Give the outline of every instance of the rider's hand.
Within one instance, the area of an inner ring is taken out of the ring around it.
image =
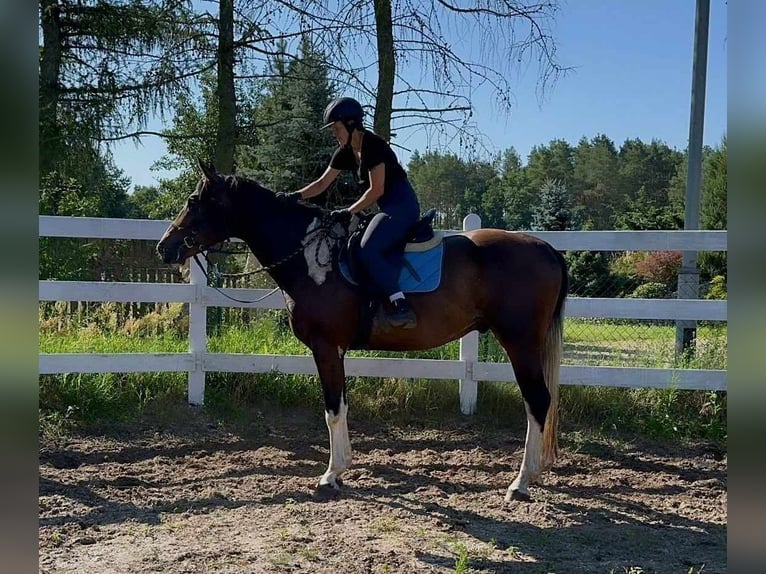
[[[333,210],[330,214],[330,217],[333,221],[345,224],[347,224],[350,222],[352,214],[347,208]]]
[[[274,195],[281,201],[284,201],[288,203],[293,204],[300,200],[302,197],[300,192],[296,192],[286,193],[282,192],[278,192]]]

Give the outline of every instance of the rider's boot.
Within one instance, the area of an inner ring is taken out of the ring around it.
[[[417,326],[417,318],[415,313],[408,301],[404,298],[400,298],[395,300],[392,304],[393,309],[386,314],[387,319],[390,324],[395,327],[401,327],[406,329],[410,329]]]

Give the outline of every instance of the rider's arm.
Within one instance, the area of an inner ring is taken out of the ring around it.
[[[297,191],[301,196],[302,199],[307,199],[319,195],[326,190],[329,186],[338,176],[341,172],[338,169],[328,166],[324,173],[318,179]]]
[[[354,203],[347,209],[352,213],[357,213],[373,205],[384,193],[385,179],[385,163],[381,162],[370,170],[370,188]]]

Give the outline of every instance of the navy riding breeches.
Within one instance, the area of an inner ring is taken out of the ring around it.
[[[400,202],[383,207],[381,212],[375,215],[368,225],[361,240],[359,256],[367,272],[380,290],[387,296],[400,291],[398,280],[401,264],[401,255],[400,249],[406,241],[406,234],[419,218],[419,206],[415,193],[410,193],[411,200]],[[408,181],[401,184],[409,186]]]

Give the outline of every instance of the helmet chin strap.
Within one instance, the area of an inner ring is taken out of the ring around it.
[[[344,124],[344,128],[345,126],[348,134],[347,140],[344,146],[346,148],[352,147],[351,146],[351,145],[353,134],[353,128],[351,128],[346,124]]]

